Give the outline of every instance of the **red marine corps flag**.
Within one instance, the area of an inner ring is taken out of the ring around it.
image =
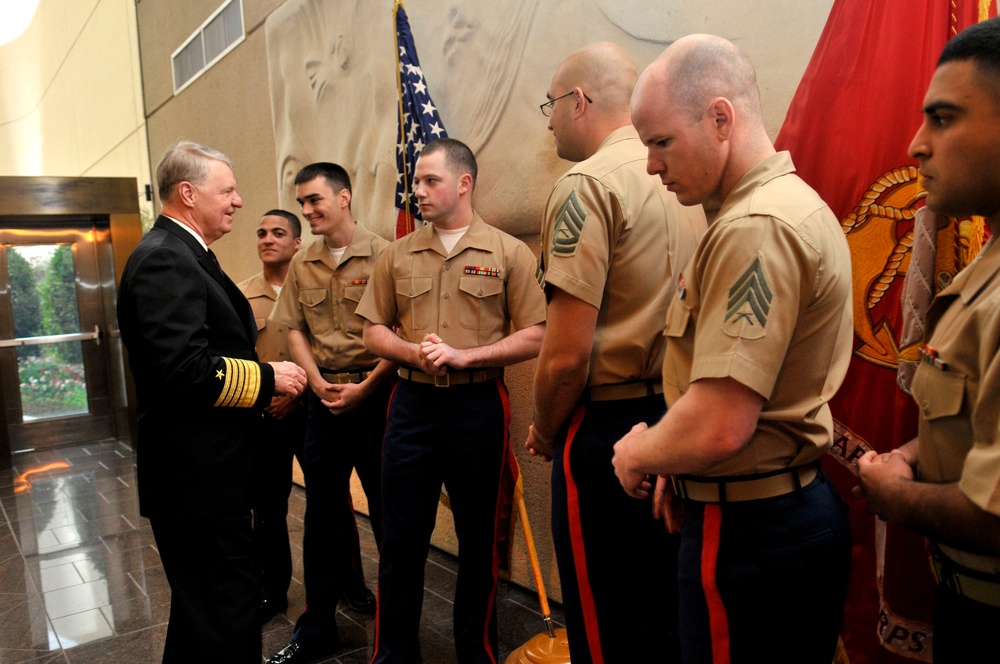
[[[871,448],[884,453],[916,436],[918,413],[910,397],[897,384],[897,366],[915,356],[920,341],[903,332],[901,297],[914,246],[936,242],[937,251],[918,255],[930,256],[929,291],[940,289],[980,250],[984,225],[973,220],[928,219],[930,226],[915,228],[915,218],[924,201],[915,161],[907,156],[908,145],[920,124],[923,97],[943,45],[959,30],[997,11],[991,0],[835,0],[825,27],[776,140],[777,148],[790,150],[799,175],[821,194],[840,220],[851,249],[853,269],[854,354],[846,380],[831,405],[835,419],[835,446],[824,466],[850,503],[854,544],[850,587],[843,628],[841,657],[853,664],[876,662],[932,661],[933,637],[930,627],[933,582],[923,538],[901,527],[876,520],[849,492],[857,483],[851,462]]]
[[[431,98],[417,54],[404,5],[400,0],[396,0],[393,11],[396,41],[398,108],[397,180],[395,206],[397,210],[396,239],[402,237],[422,224],[413,191],[413,173],[416,160],[424,146],[434,140],[447,137],[442,121]],[[497,556],[500,575],[509,579],[511,561],[510,548],[513,542],[513,511],[522,494],[522,481],[517,460],[509,441],[505,447],[507,451],[502,470],[496,523]],[[450,506],[446,492],[442,491],[442,502]]]

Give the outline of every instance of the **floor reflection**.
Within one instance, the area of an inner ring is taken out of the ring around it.
[[[139,516],[135,482],[135,459],[130,446],[114,441],[16,455],[15,467],[0,474],[0,662],[55,662],[75,664],[91,662],[160,662],[171,595],[147,520]],[[424,661],[446,664],[456,661],[450,623],[457,565],[451,556],[432,549],[427,568],[421,639]],[[289,530],[292,542],[294,570],[288,611],[263,626],[264,655],[272,654],[289,641],[295,620],[304,608],[301,549],[304,490],[296,486],[289,501]],[[543,629],[535,593],[505,583],[498,594],[501,659]],[[328,662],[365,664],[371,659],[372,619],[344,607],[337,616],[346,647]],[[359,516],[363,563],[370,585],[377,579],[377,551],[367,518]],[[561,609],[554,606],[553,619],[562,623]]]
[[[152,615],[146,584],[144,552],[134,535],[142,524],[136,507],[134,459],[130,448],[115,442],[16,456],[12,479],[0,492],[7,529],[18,546],[23,569],[19,580],[6,572],[0,582],[0,652],[64,650],[116,635],[116,629]],[[16,569],[16,560],[5,566]]]

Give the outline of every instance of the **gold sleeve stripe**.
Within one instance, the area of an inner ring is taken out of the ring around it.
[[[255,362],[224,357],[225,368],[224,384],[214,407],[225,407],[248,408],[252,407],[258,398],[260,389],[260,366]]]

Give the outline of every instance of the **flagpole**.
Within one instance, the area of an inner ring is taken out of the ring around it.
[[[527,550],[540,603],[547,632],[550,638],[556,638],[555,630],[552,620],[546,592],[529,521],[523,494],[517,494],[517,503],[520,520],[525,537]]]
[[[399,146],[403,146],[402,154],[404,201],[406,220],[406,228],[407,234],[413,230],[413,215],[411,209],[411,193],[409,187],[409,165],[406,158],[405,141],[403,93],[398,29],[394,28],[394,35],[398,106]],[[401,6],[405,10],[405,6],[401,0],[395,0],[393,10],[393,20],[394,26],[398,26],[398,11]]]
[[[565,628],[554,628],[540,567],[522,491],[515,491],[515,500],[517,504],[520,520],[525,537],[526,545],[547,632],[538,634],[510,653],[504,664],[570,664],[570,657],[568,645],[568,639]]]

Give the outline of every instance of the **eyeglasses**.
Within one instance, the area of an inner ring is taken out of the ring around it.
[[[565,94],[550,100],[544,103],[539,106],[541,113],[546,117],[550,117],[556,101],[574,94],[575,93],[575,89]],[[594,103],[586,94],[586,93],[582,93],[588,103]]]

